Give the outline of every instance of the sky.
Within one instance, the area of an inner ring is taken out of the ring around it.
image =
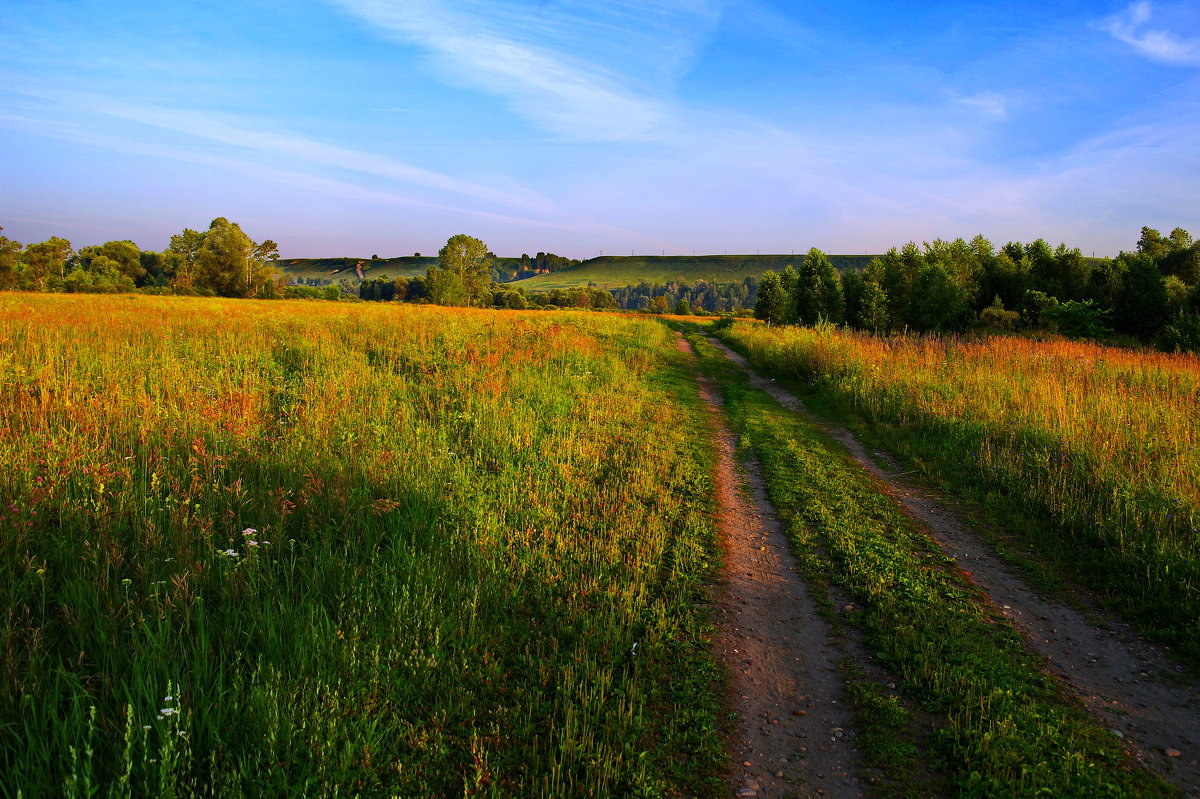
[[[854,0],[124,0],[0,0],[0,222],[4,235],[26,244],[61,235],[77,247],[122,238],[157,251],[184,228],[204,229],[218,215],[239,223],[254,240],[274,239],[285,257],[431,255],[458,232],[477,236],[500,256],[547,251],[576,258],[620,254],[879,252],[906,242],[984,235],[997,244],[1042,238],[1103,256],[1134,248],[1142,226],[1200,232],[1200,3],[1163,0],[991,0],[912,3]]]

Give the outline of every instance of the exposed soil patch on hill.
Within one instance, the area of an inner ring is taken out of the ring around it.
[[[1098,614],[1086,614],[1073,607],[1041,597],[995,555],[991,548],[971,532],[954,509],[903,477],[894,460],[882,452],[869,453],[851,433],[808,414],[801,401],[790,392],[752,372],[746,359],[719,342],[709,339],[730,358],[747,370],[753,384],[771,394],[781,405],[807,415],[843,445],[854,458],[918,521],[1023,635],[1028,647],[1046,660],[1048,669],[1057,674],[1105,725],[1126,742],[1137,758],[1156,769],[1188,796],[1200,796],[1200,688],[1184,676],[1168,654],[1139,637],[1133,629],[1121,621],[1105,618],[1100,625],[1091,620]]]
[[[757,463],[749,462],[744,476],[738,474],[735,439],[722,419],[720,394],[708,380],[700,379],[702,395],[716,422],[719,457],[717,485],[719,531],[725,559],[724,582],[718,593],[718,654],[730,673],[731,708],[740,718],[731,744],[733,760],[728,784],[736,796],[782,797],[815,795],[852,798],[862,796],[857,757],[852,746],[851,709],[845,704],[838,664],[841,653],[830,638],[829,626],[822,620],[805,584],[801,581],[780,521],[767,499],[765,485]],[[680,349],[690,353],[690,346],[680,338]]]

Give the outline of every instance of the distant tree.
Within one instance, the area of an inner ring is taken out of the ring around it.
[[[1085,339],[1096,339],[1112,334],[1110,322],[1111,312],[1096,306],[1092,300],[1086,300],[1081,302],[1072,300],[1047,309],[1042,312],[1042,318],[1053,323],[1061,334],[1070,338]]]
[[[788,298],[783,289],[779,274],[767,269],[763,274],[757,288],[757,296],[754,308],[755,317],[766,322],[768,325],[782,323],[787,313]]]
[[[1164,276],[1176,276],[1189,286],[1200,285],[1200,244],[1193,243],[1187,246],[1174,249],[1159,259],[1158,264]],[[1182,231],[1184,235],[1180,240],[1190,240],[1186,231]]]
[[[1141,235],[1137,244],[1137,253],[1145,256],[1155,262],[1173,249],[1173,242],[1168,238],[1164,238],[1158,230],[1142,226]]]
[[[856,327],[861,327],[862,296],[865,283],[864,274],[860,271],[849,271],[841,275],[841,279],[846,308],[845,315],[846,324]]]
[[[1190,248],[1195,243],[1192,237],[1188,231],[1179,227],[1175,227],[1169,235],[1172,251]]]
[[[794,317],[800,324],[813,325],[822,320],[837,323],[844,322],[845,302],[839,275],[825,254],[817,248],[812,248],[806,255],[799,271],[793,300],[794,306]]]
[[[893,326],[909,325],[912,288],[918,276],[926,265],[925,257],[915,243],[910,241],[899,252],[893,247],[880,259],[884,267],[881,285],[889,299],[889,317]]]
[[[1023,255],[1014,262],[1007,247],[986,261],[980,291],[993,298],[999,296],[1004,307],[1011,311],[1020,311],[1023,307],[1024,298],[1030,287],[1031,280],[1028,260]]]
[[[1192,312],[1179,312],[1165,324],[1162,331],[1156,341],[1158,348],[1167,352],[1200,352],[1200,314]]]
[[[1059,304],[1058,299],[1041,291],[1030,289],[1026,293],[1022,306],[1021,315],[1023,322],[1030,327],[1037,327],[1044,324],[1043,315],[1046,311],[1055,307]]]
[[[910,323],[916,330],[924,332],[938,332],[959,331],[966,328],[972,317],[965,290],[954,282],[948,272],[941,264],[928,264],[919,274],[911,289],[910,308]]]
[[[692,314],[692,310],[687,300],[680,297],[675,306],[674,313],[677,315],[687,316]]]
[[[214,220],[203,236],[203,241],[195,254],[194,284],[196,288],[227,297],[255,297],[266,283],[276,281],[277,275],[270,262],[278,259],[277,245],[269,239],[258,245],[242,231],[239,225],[222,217]]]
[[[1006,310],[1000,297],[996,295],[991,305],[980,312],[978,321],[983,328],[1007,332],[1015,329],[1020,320],[1020,314],[1014,311]]]
[[[410,281],[402,276],[398,276],[393,281],[393,301],[403,302],[408,299]]]
[[[73,252],[70,242],[58,237],[51,237],[47,241],[27,246],[22,257],[32,287],[44,291],[48,277],[65,278],[66,264]]]
[[[0,234],[0,290],[9,290],[17,287],[19,277],[18,268],[20,260],[19,255],[22,248],[21,244]]]
[[[1168,308],[1168,296],[1165,281],[1158,267],[1148,254],[1143,252],[1135,255],[1124,253],[1119,258],[1129,263],[1121,289],[1116,298],[1114,313],[1114,322],[1117,329],[1145,340],[1153,338],[1160,332],[1165,322]]]
[[[142,252],[133,242],[126,240],[121,241],[111,241],[101,245],[81,248],[71,260],[71,266],[78,266],[87,271],[92,271],[92,261],[97,258],[103,258],[116,265],[121,274],[133,283],[144,280],[147,273],[142,264]]]
[[[784,298],[784,309],[783,316],[778,322],[791,325],[797,321],[797,315],[796,300],[800,278],[799,274],[793,265],[787,264],[779,275],[779,282]]]
[[[860,305],[859,320],[862,327],[877,332],[888,330],[890,321],[888,311],[889,306],[888,299],[885,291],[875,279],[869,279],[864,281]]]
[[[171,237],[167,250],[163,253],[164,271],[177,289],[190,289],[194,284],[196,276],[196,266],[199,252],[204,242],[205,233],[191,229],[185,229],[180,233]]]
[[[459,234],[451,237],[440,251],[438,265],[429,269],[427,276],[430,288],[430,300],[438,304],[449,305],[483,305],[489,294],[491,281],[490,276],[491,259],[487,246],[479,239],[463,234]]]
[[[452,306],[465,306],[469,304],[470,296],[460,277],[455,273],[432,265],[427,272],[425,283],[427,288],[429,301],[437,305]]]
[[[1124,259],[1104,258],[1094,265],[1091,271],[1085,298],[1091,299],[1100,307],[1111,309],[1115,307],[1117,298],[1125,279],[1125,275],[1128,270],[1128,261]]]

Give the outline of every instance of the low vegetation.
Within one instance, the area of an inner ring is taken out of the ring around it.
[[[519,315],[413,306],[0,294],[0,652],[0,794],[8,796],[477,795],[520,796],[713,794],[722,755],[703,589],[715,562],[709,507],[711,455],[698,445],[698,395],[665,330],[653,321],[596,315]]]

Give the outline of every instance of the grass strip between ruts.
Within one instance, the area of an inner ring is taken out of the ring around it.
[[[945,769],[961,796],[1149,797],[1175,795],[1163,781],[1132,763],[1114,736],[1092,720],[1024,646],[1016,630],[990,608],[988,602],[904,513],[828,436],[757,389],[711,345],[692,334],[703,369],[723,387],[731,428],[761,461],[770,498],[778,510],[806,577],[813,582],[839,584],[857,605],[848,620],[862,629],[868,646],[895,678],[899,693],[933,725],[922,743],[925,760]],[[873,713],[859,694],[881,700],[879,692],[851,691],[864,738],[883,743],[865,754],[891,778],[881,783],[888,794],[913,794],[911,763],[894,752],[896,737],[879,725],[892,725],[906,717],[904,713]]]

